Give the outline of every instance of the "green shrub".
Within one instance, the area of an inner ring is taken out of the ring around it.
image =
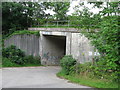
[[[22,65],[23,64],[25,63],[24,59],[25,55],[25,53],[19,49],[15,48],[17,47],[12,45],[11,46],[7,48],[3,48],[2,53],[3,57],[8,58],[12,61],[11,62]]]
[[[104,66],[94,65],[93,66],[91,62],[87,62],[83,64],[77,64],[72,68],[71,72],[75,74],[75,75],[88,77],[91,78],[104,79],[104,80],[115,81],[115,82],[118,81],[118,72],[117,71],[107,70],[106,71],[106,66],[102,65]]]
[[[21,66],[12,62],[11,61],[10,59],[6,58],[2,58],[2,66],[5,67],[12,67],[15,66],[13,67]]]
[[[27,56],[24,57],[25,63],[32,64],[41,64],[40,59],[40,57],[36,56],[34,57],[31,55]]]
[[[71,57],[73,56],[69,55],[68,56],[64,56],[61,60],[60,63],[62,67],[62,71],[67,75],[70,74],[71,70],[72,67],[76,64],[76,60]]]
[[[3,58],[3,66],[9,66],[9,63],[11,67],[12,65],[15,66],[14,64],[21,65],[23,66],[28,64],[37,65],[41,65],[40,58],[40,57],[35,56],[35,57],[31,55],[27,56],[25,56],[25,54],[22,50],[15,48],[17,47],[12,45],[7,48],[3,48],[2,53],[4,59],[5,57],[5,61]]]
[[[120,41],[119,36],[119,32],[120,30],[118,29],[120,26],[118,23],[118,17],[116,16],[105,16],[100,23],[100,30],[94,33],[84,33],[86,34],[86,38],[87,36],[91,41],[92,45],[97,49],[100,54],[100,56],[101,56],[99,61],[100,61],[99,65],[104,65],[108,67],[104,68],[107,70],[110,69],[114,71],[120,71],[120,56],[118,50],[119,52],[119,41],[120,43],[119,39]]]
[[[87,62],[83,64],[78,64],[75,66],[76,70],[76,71],[78,74],[81,73],[88,71],[88,72],[91,71],[92,64],[90,63],[92,62]]]

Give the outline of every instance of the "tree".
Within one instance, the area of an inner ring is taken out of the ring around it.
[[[90,12],[88,7],[84,6],[84,3],[80,3],[79,5],[74,8],[75,11],[71,17],[69,18],[71,22],[71,24],[78,28],[84,28],[88,30],[89,32],[89,29],[95,27],[96,25],[96,19],[98,22],[99,18],[98,20],[99,16],[95,15],[91,12]],[[80,11],[80,7],[83,7],[82,11],[81,9]]]
[[[50,9],[54,11],[55,12],[54,16],[56,20],[67,20],[68,18],[67,17],[67,13],[70,6],[70,3],[68,2],[44,2],[44,7],[46,7],[46,9]]]
[[[42,4],[30,2],[3,2],[2,5],[2,34],[5,35],[10,34],[17,30],[21,30],[26,29],[32,25],[33,23],[37,22],[38,17],[39,18],[41,19],[43,18],[44,20],[45,13],[42,7]]]
[[[119,8],[119,2],[104,2],[106,3],[100,2],[89,2],[90,4],[94,4],[94,7],[100,8],[104,9],[98,13],[101,14],[103,16],[109,16],[118,15],[120,12],[118,8]],[[104,4],[104,5],[103,6],[103,4]]]

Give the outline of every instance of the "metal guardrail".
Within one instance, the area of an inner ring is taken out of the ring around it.
[[[69,20],[64,20],[60,21],[47,21],[46,24],[42,24],[38,23],[34,26],[43,27],[51,27],[49,26],[53,27],[51,26],[56,27],[62,26],[69,27],[70,23],[69,25]],[[63,25],[63,23],[64,23],[64,24]]]
[[[72,27],[85,26],[85,25],[82,25],[78,24],[80,25],[75,25],[70,22],[75,21],[77,20],[71,20],[73,21],[67,20],[60,20],[58,21],[47,21],[46,24],[40,24],[40,22],[34,25],[34,26],[32,24],[32,28],[33,27],[69,27],[67,28]],[[94,25],[86,25],[88,26],[96,26]]]

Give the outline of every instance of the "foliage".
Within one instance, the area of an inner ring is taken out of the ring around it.
[[[3,57],[2,60],[2,67],[14,67],[12,66],[17,67],[21,66],[15,63],[11,62],[12,61],[8,58]]]
[[[119,1],[115,1],[117,2],[104,2],[106,3],[100,2],[89,2],[89,3],[94,5],[93,8],[97,8],[96,7],[100,9],[104,9],[98,13],[102,15],[100,16],[114,16],[115,14],[115,16],[119,14],[120,13],[119,8]]]
[[[119,61],[119,57],[120,59],[118,51],[119,46],[118,43],[119,45],[118,28],[119,28],[118,21],[118,17],[114,16],[108,16],[110,17],[105,17],[103,18],[100,26],[100,30],[98,32],[92,33],[87,33],[86,36],[90,38],[92,42],[92,43],[98,50],[101,54],[101,59],[103,63],[100,63],[98,62],[100,65],[103,64],[107,66],[108,68],[106,69],[117,70],[118,72],[120,63]]]
[[[41,65],[40,58],[40,57],[35,56],[37,57],[35,57],[31,55],[30,56],[26,56],[24,52],[19,49],[15,48],[17,47],[12,45],[11,46],[7,48],[3,48],[2,52],[3,58],[3,66],[19,66],[24,65],[22,66],[27,65],[29,64],[30,66],[31,64],[34,65]]]
[[[61,78],[64,78],[69,80],[69,82],[77,83],[78,84],[92,87],[97,88],[101,88],[102,90],[102,88],[106,90],[108,88],[114,90],[118,90],[118,84],[120,84],[115,82],[111,82],[108,80],[109,81],[105,80],[96,78],[97,77],[91,78],[87,77],[83,75],[67,75],[63,72],[59,72],[58,74],[57,72],[57,76]]]
[[[90,10],[87,6],[85,6],[84,2],[80,2],[82,3],[79,3],[79,5],[75,6],[74,9],[75,10],[73,14],[71,15],[73,16],[69,16],[70,24],[71,25],[76,28],[88,29],[87,30],[88,32],[90,28],[91,29],[99,28],[98,25],[99,27],[99,23],[101,20],[101,15],[99,14],[95,14],[92,12]],[[81,8],[83,9],[80,9]]]
[[[42,25],[44,24],[48,21],[52,21],[56,19],[57,20],[65,20],[67,19],[67,15],[66,12],[67,12],[70,5],[70,3],[66,2],[39,2],[41,3],[33,2],[2,2],[2,31],[3,36],[5,35],[9,35],[15,31],[23,30],[29,28],[27,27],[35,26],[39,25],[37,24]],[[49,9],[53,10],[55,13],[55,15],[53,16],[49,14],[51,13],[45,13],[46,10],[50,10]]]
[[[88,12],[87,9],[87,7],[83,7],[86,9],[86,12],[83,8],[83,11],[76,9],[76,15],[72,16],[74,19],[73,23],[74,23],[80,27],[78,27],[76,28],[81,28],[81,26],[82,26],[85,28],[81,33],[85,35],[85,36],[89,38],[93,46],[97,49],[100,54],[100,58],[99,59],[96,63],[97,66],[92,65],[93,75],[96,76],[100,77],[104,77],[106,78],[110,76],[111,77],[115,77],[111,80],[117,80],[118,78],[120,68],[120,64],[119,57],[120,59],[119,53],[118,51],[120,47],[119,46],[119,26],[120,28],[118,21],[119,18],[118,13],[119,13],[118,6],[118,2],[110,2],[105,4],[107,5],[105,6],[101,4],[103,3],[95,3],[94,7],[97,7],[102,8],[104,9],[97,14],[95,15],[90,14],[89,10]],[[91,25],[97,25],[97,29],[91,30],[89,29],[92,27],[94,28],[94,26],[90,26]],[[91,72],[91,68],[90,67],[86,67],[86,68],[83,66],[84,67],[80,69],[83,70],[87,68],[88,72],[90,70]],[[88,23],[85,22],[87,21]],[[82,25],[80,26],[78,25]],[[82,17],[84,18],[81,18]],[[86,20],[83,20],[84,19]],[[96,23],[98,24],[95,24]],[[112,72],[109,72],[110,71]]]
[[[38,24],[38,20],[39,18],[43,19],[46,19],[46,14],[44,10],[43,5],[42,3],[32,2],[2,2],[2,34],[4,35],[13,33],[15,31],[22,30],[26,29],[32,25],[36,24],[37,22]]]
[[[106,71],[106,67],[104,66],[100,66],[96,65],[96,66],[91,63],[91,62],[87,62],[83,64],[77,64],[71,67],[69,67],[69,74],[65,74],[67,73],[63,70],[61,70],[58,74],[57,72],[57,76],[70,80],[72,82],[80,84],[89,86],[97,88],[118,88],[118,76],[114,73],[109,70]]]
[[[12,61],[8,58],[4,58],[3,56],[2,61],[2,65],[1,63],[2,66],[0,67],[23,67],[36,66],[41,66],[40,61],[37,61],[36,63],[33,61],[37,59],[35,58],[31,60],[35,63],[28,63],[28,62],[23,65],[21,65],[11,62]]]
[[[24,59],[25,55],[24,52],[19,49],[18,49],[14,46],[13,45],[7,48],[3,48],[2,53],[3,57],[8,58],[12,61],[11,62],[18,64],[20,64],[20,65],[25,63]]]
[[[40,57],[36,57],[38,56],[34,57],[31,55],[27,56],[25,56],[24,59],[26,64],[39,64],[40,65],[41,64],[40,59]]]
[[[44,2],[44,4],[47,9],[51,9],[55,12],[54,17],[56,20],[67,20],[67,16],[68,8],[70,7],[70,3],[68,2],[51,2],[47,3],[49,2]]]
[[[62,69],[65,73],[66,75],[70,74],[70,69],[76,64],[76,60],[71,57],[73,56],[69,55],[68,56],[64,56],[61,60],[60,63],[62,67]]]
[[[90,78],[95,78],[103,80],[106,80],[112,82],[113,81],[118,82],[118,72],[114,72],[111,70],[106,68],[109,68],[104,65],[101,65],[101,67],[98,63],[98,65],[93,65],[93,64],[89,62],[90,63],[79,64],[74,67],[75,72],[74,70],[75,73],[73,73],[80,76],[84,76]]]
[[[70,64],[72,66],[69,66],[69,62],[71,58],[69,60],[68,57],[64,56],[66,57],[63,57],[64,63],[62,60],[62,69],[58,74],[58,76],[63,77],[70,80],[71,81],[85,85],[91,86],[99,88],[101,87],[105,88],[109,87],[114,88],[116,88],[118,84],[117,83],[119,82],[118,78],[118,74],[120,74],[118,71],[114,71],[110,69],[108,69],[108,66],[104,65],[103,65],[103,61],[100,60],[100,62],[95,64],[94,66],[92,62],[87,62],[83,64],[74,63]],[[85,81],[87,78],[89,83],[90,82],[93,84],[90,84],[86,83],[86,80],[83,84],[84,79]],[[102,83],[106,84],[102,86]],[[101,62],[102,64],[98,64]],[[80,79],[84,78],[83,79],[83,80]],[[110,85],[114,84],[113,85],[113,86]],[[96,85],[99,84],[101,85]],[[100,82],[97,82],[98,81]]]
[[[21,31],[16,31],[13,33],[9,35],[5,35],[7,36],[3,38],[5,39],[8,38],[14,35],[21,35],[25,34],[29,35],[34,34],[32,35],[40,36],[39,31],[35,31],[23,30],[19,30]]]

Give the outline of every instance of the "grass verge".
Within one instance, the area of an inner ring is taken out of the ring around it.
[[[3,58],[3,60],[1,61],[3,61],[1,65],[1,67],[25,67],[38,66],[43,66],[41,64],[37,63],[28,63],[21,65],[11,62],[11,60],[7,58]]]
[[[62,71],[58,73],[57,74],[58,77],[70,80],[70,82],[71,82],[83,85],[92,87],[97,88],[113,88],[115,90],[119,89],[118,88],[118,83],[112,82],[111,82],[104,80],[93,78],[92,79],[90,78],[78,75],[65,75]]]
[[[1,65],[1,67],[4,67],[2,68],[7,67],[34,67],[38,66],[42,66],[44,65],[36,64],[29,64],[21,65],[13,64],[10,66],[11,65],[5,66],[7,65]]]

